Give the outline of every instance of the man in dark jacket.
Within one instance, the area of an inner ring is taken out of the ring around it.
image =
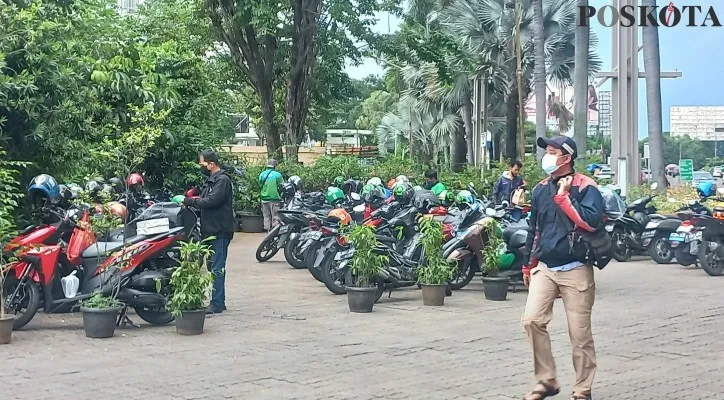
[[[591,313],[595,295],[595,288],[593,267],[584,264],[575,257],[569,237],[569,226],[574,226],[576,230],[592,232],[603,227],[603,199],[594,181],[584,175],[575,173],[573,166],[577,153],[576,143],[566,135],[551,138],[539,138],[537,145],[547,150],[542,162],[542,167],[550,176],[539,183],[533,190],[530,221],[531,231],[526,244],[527,262],[523,269],[525,283],[529,290],[522,322],[533,347],[535,375],[538,382],[535,389],[526,395],[525,399],[538,400],[555,395],[560,391],[547,326],[552,317],[553,304],[558,295],[562,297],[568,322],[576,380],[571,398],[583,400],[591,399],[591,388],[596,369],[596,359],[591,327]],[[564,218],[570,219],[571,224],[565,223]],[[546,265],[538,265],[539,260]]]
[[[202,188],[201,195],[198,199],[188,198],[184,199],[184,205],[201,209],[201,233],[204,238],[215,237],[210,243],[214,252],[209,269],[215,274],[211,303],[206,313],[220,313],[226,310],[225,299],[225,268],[228,249],[234,230],[234,218],[232,204],[232,182],[228,175],[220,168],[217,154],[211,150],[206,150],[200,153],[199,162],[202,173],[207,176]]]
[[[510,162],[509,166],[509,170],[502,173],[501,176],[495,184],[493,189],[492,200],[495,204],[501,204],[505,201],[510,202],[513,192],[518,188],[526,184],[520,175],[520,171],[522,167],[522,162],[515,160]]]

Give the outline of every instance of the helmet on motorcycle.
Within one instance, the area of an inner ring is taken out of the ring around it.
[[[412,199],[415,194],[414,189],[410,185],[403,183],[394,186],[393,193],[395,200],[402,204],[408,204]]]
[[[348,225],[351,221],[351,216],[346,210],[341,208],[337,208],[330,211],[327,216],[329,222],[338,223],[341,225]]]
[[[339,201],[344,200],[344,195],[343,191],[339,188],[334,186],[330,186],[327,190],[326,194],[326,198],[328,202],[332,205],[334,205],[339,202]]]
[[[380,187],[376,187],[372,185],[366,185],[363,191],[362,197],[365,203],[372,204],[375,208],[383,204],[385,200],[385,195],[384,190]]]
[[[120,218],[122,221],[126,221],[127,215],[127,211],[126,207],[122,204],[117,202],[113,202],[109,203],[109,210],[110,214]]]
[[[72,198],[74,199],[78,198],[81,192],[83,192],[83,188],[79,185],[74,183],[71,183],[67,185],[68,188],[71,192],[73,196]]]
[[[288,182],[294,185],[297,191],[302,191],[304,188],[304,183],[302,179],[298,176],[296,175],[292,175],[288,180]]]
[[[66,185],[60,184],[59,186],[58,184],[59,191],[59,195],[58,204],[62,207],[64,208],[70,205],[70,201],[74,198],[74,194],[73,193]]]
[[[294,184],[288,182],[284,183],[280,186],[280,194],[281,198],[285,201],[287,201],[293,198],[296,192],[296,188]]]
[[[402,183],[409,184],[410,182],[407,176],[403,175],[400,175],[395,178],[395,183],[397,184]]]
[[[121,194],[125,191],[125,187],[124,183],[120,178],[114,177],[109,179],[107,183],[112,187],[113,191],[117,194]]]
[[[354,192],[357,192],[358,184],[357,180],[352,179],[348,179],[343,183],[341,187],[344,193],[344,194],[348,195]]]
[[[457,193],[456,198],[456,202],[459,206],[470,205],[471,205],[476,202],[471,192],[467,190],[462,190]]]
[[[343,176],[336,176],[333,181],[331,185],[339,188],[341,188],[345,180]]]
[[[144,181],[142,176],[138,173],[132,173],[127,177],[126,182],[127,186],[132,189],[137,189],[144,186]]]
[[[697,193],[702,197],[707,197],[711,196],[715,194],[716,190],[714,183],[715,182],[709,181],[702,181],[704,182],[700,182],[697,186]]]
[[[175,195],[177,196],[173,196],[171,199],[172,202],[180,205],[183,204],[185,197],[184,195]]]
[[[438,196],[438,198],[441,204],[447,207],[448,207],[453,204],[455,200],[455,196],[452,192],[447,190],[443,190]]]
[[[42,203],[56,203],[60,197],[60,191],[58,183],[52,176],[46,174],[42,174],[33,178],[27,189],[28,200],[33,204]]]
[[[413,206],[419,210],[423,212],[427,212],[434,207],[439,206],[440,202],[438,198],[432,191],[428,190],[421,190],[423,191],[413,192],[414,196],[412,202]]]
[[[382,182],[380,178],[378,177],[372,177],[374,178],[370,178],[367,182],[368,185],[381,186],[382,186]]]

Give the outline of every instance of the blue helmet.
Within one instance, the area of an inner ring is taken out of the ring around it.
[[[33,178],[27,189],[28,199],[33,203],[41,199],[45,199],[45,201],[56,204],[60,197],[60,189],[56,179],[49,175],[45,174],[41,174]]]
[[[594,164],[589,164],[586,168],[587,172],[591,173],[595,173],[594,172],[597,168],[601,168],[598,164],[592,163]]]
[[[716,188],[714,182],[710,181],[703,181],[698,184],[697,189],[698,194],[703,197],[707,197],[711,196],[715,194]]]

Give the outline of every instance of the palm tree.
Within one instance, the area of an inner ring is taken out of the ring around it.
[[[547,80],[545,62],[545,37],[543,19],[543,0],[533,0],[534,59],[534,90],[536,101],[536,140],[541,137],[545,137],[546,127],[546,82]],[[537,150],[537,158],[541,159],[545,150],[534,146]]]
[[[588,102],[588,87],[589,67],[588,63],[590,27],[582,24],[577,24],[575,31],[575,41],[576,45],[575,52],[574,89],[574,139],[576,143],[579,154],[586,154],[587,128]],[[577,0],[578,9],[582,9],[588,6],[588,0]]]
[[[642,28],[643,56],[646,83],[647,117],[650,152],[651,152],[650,166],[653,180],[658,183],[658,187],[665,191],[666,185],[664,171],[663,148],[662,117],[662,112],[660,78],[660,53],[658,31],[657,27],[648,24]],[[656,7],[656,0],[642,0],[642,6],[649,7]]]
[[[474,58],[478,73],[486,78],[491,89],[491,104],[506,103],[505,112],[507,119],[507,139],[506,154],[511,158],[516,158],[517,128],[518,101],[516,81],[516,66],[514,42],[515,19],[513,13],[506,9],[505,4],[508,0],[455,0],[442,10],[440,18],[444,30],[461,44]],[[549,79],[555,83],[572,83],[572,73],[575,62],[575,23],[576,13],[575,0],[542,0],[543,10],[544,54]],[[533,48],[533,0],[521,0],[520,37],[522,47],[523,97],[528,98],[534,65]],[[590,71],[597,72],[601,64],[597,54],[589,52],[588,56]]]

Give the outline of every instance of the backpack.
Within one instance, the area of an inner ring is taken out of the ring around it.
[[[591,232],[576,230],[574,224],[567,216],[560,206],[554,202],[557,208],[556,215],[568,232],[568,238],[571,245],[571,250],[577,260],[583,263],[595,266],[599,269],[603,269],[613,258],[614,249],[611,237],[603,227]],[[549,182],[549,189],[551,189],[551,195],[554,196],[557,190],[551,179]]]

